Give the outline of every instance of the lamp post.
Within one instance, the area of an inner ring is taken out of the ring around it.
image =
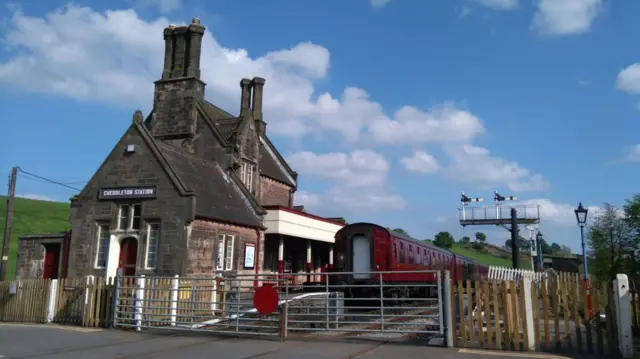
[[[587,292],[587,301],[589,314],[589,318],[592,319],[593,315],[590,289],[589,284],[587,255],[584,237],[584,228],[586,224],[588,209],[584,208],[581,202],[580,202],[578,207],[574,211],[581,234],[581,240],[583,259],[583,275],[585,284],[585,288]]]
[[[539,230],[536,236],[536,240],[537,248],[536,247],[537,252],[538,268],[541,273],[544,269],[543,266],[542,249],[542,245],[543,235],[542,234]]]

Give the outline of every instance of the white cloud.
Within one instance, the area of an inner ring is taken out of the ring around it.
[[[297,191],[294,195],[294,199],[295,205],[303,205],[309,208],[317,208],[320,206],[321,200],[319,196],[305,191]]]
[[[436,173],[439,169],[439,165],[437,159],[431,155],[423,151],[417,151],[410,157],[405,157],[401,158],[401,161],[407,171],[419,173]]]
[[[628,152],[624,159],[625,161],[630,162],[640,162],[640,143],[629,148]]]
[[[541,191],[547,187],[547,183],[542,176],[521,167],[518,163],[500,158],[491,156],[490,152],[486,148],[469,145],[463,145],[459,146],[447,146],[445,150],[451,159],[451,163],[447,171],[449,176],[463,182],[474,183],[486,189],[490,189],[491,186],[495,186],[506,185],[509,190],[516,192],[524,192]]]
[[[630,65],[618,73],[616,81],[616,88],[621,91],[632,94],[640,94],[640,63],[635,63]]]
[[[424,112],[414,107],[408,106],[403,107],[396,112],[393,119],[380,117],[374,118],[369,128],[375,139],[381,144],[397,144],[439,142],[467,142],[480,135],[485,131],[481,120],[471,113],[457,108],[449,104],[436,106],[428,112]]]
[[[481,121],[471,113],[446,104],[424,112],[412,106],[401,107],[392,118],[386,115],[382,105],[370,99],[365,90],[355,87],[346,87],[339,98],[327,93],[317,93],[314,87],[316,81],[325,79],[330,68],[330,54],[327,48],[308,42],[301,42],[289,48],[272,51],[259,56],[251,56],[246,49],[224,47],[216,41],[211,31],[207,31],[202,41],[201,77],[208,84],[206,97],[224,108],[235,109],[239,107],[239,79],[258,75],[267,79],[264,96],[264,112],[272,134],[295,137],[325,131],[335,132],[352,141],[360,139],[366,132],[378,142],[386,144],[461,141],[468,141],[485,131]],[[133,10],[110,10],[100,13],[89,8],[71,5],[42,17],[29,17],[16,10],[3,40],[12,50],[12,56],[0,65],[0,82],[29,91],[59,94],[82,101],[101,101],[150,109],[153,96],[153,82],[160,77],[164,51],[163,30],[171,21],[164,17],[151,21],[142,20]]]
[[[577,220],[574,211],[577,207],[578,203],[573,204],[565,203],[558,203],[546,198],[537,198],[514,203],[514,205],[526,205],[530,206],[539,205],[539,214],[541,221],[541,225],[548,224],[552,224],[558,226],[577,226]],[[588,210],[588,219],[593,219],[601,211],[601,207],[592,205],[586,207]]]
[[[574,35],[583,33],[589,30],[593,22],[601,11],[602,5],[602,0],[538,0],[537,5],[537,11],[534,17],[532,27],[540,33],[546,35]]]
[[[370,150],[355,150],[349,154],[339,153],[316,154],[312,152],[299,152],[292,155],[287,158],[288,164],[294,168],[299,174],[329,178],[347,187],[359,187],[382,186],[386,181],[386,177],[389,167],[387,161],[379,154]]]
[[[519,7],[519,0],[476,0],[477,2],[486,7],[497,10],[513,10]]]
[[[381,8],[385,6],[390,2],[393,0],[370,0],[370,5],[375,8]]]
[[[17,194],[16,197],[24,198],[28,199],[44,201],[55,202],[59,202],[59,201],[51,197],[43,195],[30,193],[25,193],[27,194]]]
[[[153,6],[158,8],[161,13],[168,13],[178,9],[182,6],[181,0],[136,0],[136,3],[142,6]]]
[[[385,186],[387,182],[387,177],[389,166],[386,160],[379,154],[370,150],[356,150],[348,154],[344,153],[336,153],[316,154],[312,152],[298,152],[288,157],[286,161],[302,175],[327,179],[333,184],[332,188],[322,195],[306,193],[298,200],[302,204],[306,201],[311,206],[326,208],[337,207],[346,210],[366,210],[370,211],[382,209],[386,210],[403,209],[407,202],[400,196],[387,193]],[[316,202],[315,198],[322,198]]]

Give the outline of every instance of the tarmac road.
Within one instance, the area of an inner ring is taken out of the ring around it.
[[[318,340],[308,341],[289,339],[283,344],[279,340],[217,337],[210,334],[187,332],[180,334],[164,332],[151,334],[111,330],[90,329],[52,325],[25,325],[0,323],[0,359],[32,358],[53,359],[159,359],[201,358],[250,359],[256,358],[269,359],[281,358],[286,359],[365,359],[406,359],[436,357],[440,359],[502,359],[506,356],[513,356],[506,352],[493,353],[412,345],[377,342],[366,343],[323,341]],[[562,358],[551,355],[512,353],[519,358],[556,359]]]

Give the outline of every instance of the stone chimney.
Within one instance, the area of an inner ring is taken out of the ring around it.
[[[264,78],[258,77],[254,77],[251,81],[253,91],[252,100],[253,98],[252,108],[252,112],[255,123],[258,130],[260,134],[266,134],[266,124],[263,120],[263,114],[262,110],[263,100],[263,89],[266,82]]]
[[[164,64],[161,79],[155,82],[154,105],[154,120],[150,130],[155,137],[163,139],[176,139],[195,137],[197,112],[196,104],[204,99],[205,83],[200,80],[200,60],[202,39],[205,29],[198,18],[193,18],[191,25],[178,27],[171,25],[164,29],[165,50],[164,57]]]
[[[245,78],[240,81],[241,93],[241,103],[240,116],[247,115],[249,114],[251,103],[251,84],[252,84],[251,80]]]

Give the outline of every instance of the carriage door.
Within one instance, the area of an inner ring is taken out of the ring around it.
[[[371,255],[370,240],[365,236],[361,235],[357,235],[352,238],[352,249],[353,256],[352,261],[353,265],[354,279],[366,279],[370,278],[371,262]]]

